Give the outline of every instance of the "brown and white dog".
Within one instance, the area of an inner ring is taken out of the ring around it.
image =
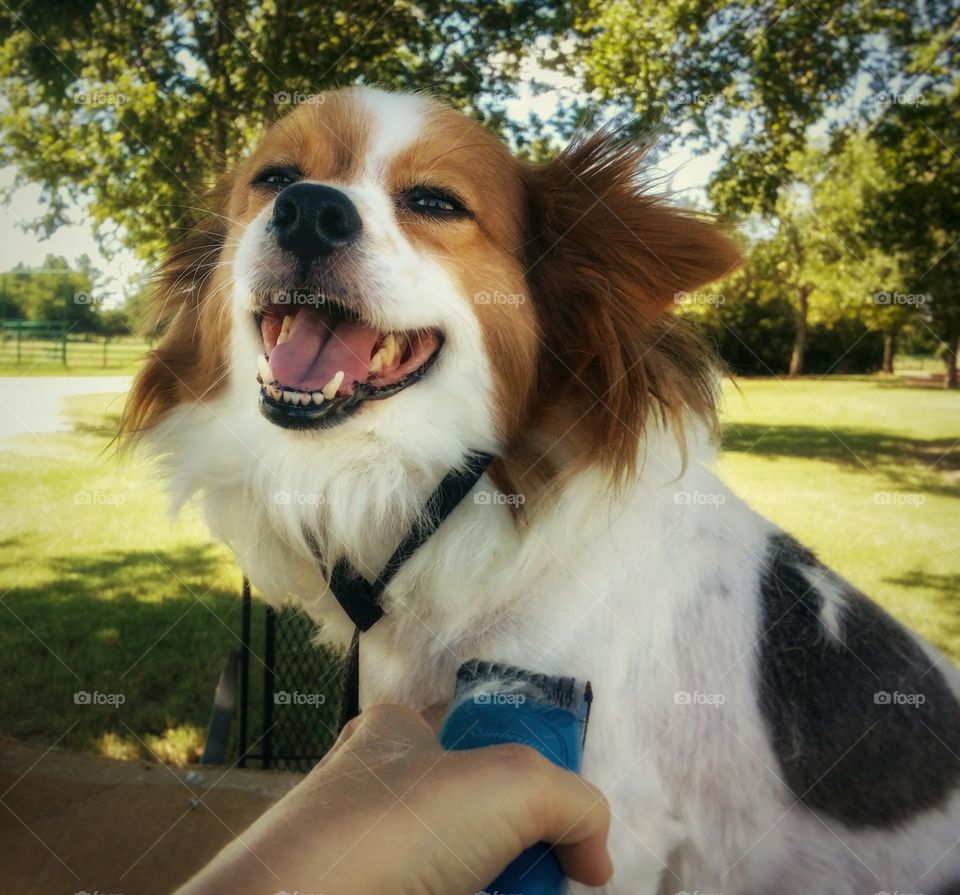
[[[348,641],[352,628],[327,586],[323,569],[342,557],[369,575],[382,567],[440,480],[475,450],[497,457],[474,491],[394,578],[384,597],[385,618],[363,636],[362,703],[398,702],[421,708],[450,696],[458,664],[473,656],[592,681],[596,694],[583,772],[607,793],[615,818],[610,842],[616,870],[609,892],[845,893],[960,892],[960,718],[957,674],[940,656],[729,492],[710,469],[719,377],[710,354],[671,310],[676,295],[726,274],[739,260],[736,247],[704,218],[674,210],[643,190],[640,150],[603,134],[576,142],[552,162],[522,163],[476,122],[424,96],[352,89],[324,94],[285,117],[217,188],[215,213],[169,255],[158,301],[175,314],[164,338],[135,381],[126,425],[164,459],[176,503],[197,495],[213,532],[227,543],[266,600],[296,599],[332,643]]]

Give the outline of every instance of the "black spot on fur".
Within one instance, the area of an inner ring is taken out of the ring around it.
[[[772,539],[761,587],[762,617],[759,664],[759,701],[786,783],[804,804],[856,827],[890,826],[943,802],[960,778],[960,708],[937,667],[907,631],[854,587],[847,585],[821,565],[812,553],[784,534]],[[845,605],[839,615],[839,639],[830,634],[820,617],[824,599],[803,573],[804,569],[844,589]]]

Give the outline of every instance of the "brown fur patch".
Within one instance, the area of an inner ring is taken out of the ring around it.
[[[531,428],[555,433],[555,439],[532,467],[525,463],[505,465],[526,466],[524,480],[543,464],[558,467],[600,461],[611,473],[613,482],[624,482],[634,473],[644,424],[651,413],[672,426],[682,443],[685,416],[691,414],[714,426],[717,382],[715,357],[688,325],[671,314],[677,294],[721,277],[736,267],[742,252],[708,219],[674,209],[644,192],[640,178],[643,148],[617,141],[611,133],[578,140],[552,162],[526,168],[524,176],[529,198],[527,277],[544,336]],[[529,454],[531,445],[513,446],[512,453]]]
[[[228,231],[228,222],[222,215],[234,180],[228,174],[207,196],[207,204],[214,210],[172,247],[157,275],[152,307],[147,323],[148,330],[165,329],[159,345],[150,352],[135,378],[123,414],[121,433],[128,441],[140,433],[153,427],[165,413],[180,403],[200,400],[215,395],[225,383],[228,371],[224,349],[229,329],[227,282],[228,274],[220,262]],[[213,301],[207,299],[208,294],[217,296]]]

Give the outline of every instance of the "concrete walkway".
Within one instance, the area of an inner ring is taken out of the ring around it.
[[[0,377],[0,440],[14,436],[32,433],[39,434],[70,430],[70,424],[62,412],[62,400],[68,396],[101,393],[122,393],[129,389],[132,376],[102,376],[78,377],[62,376],[58,377]]]

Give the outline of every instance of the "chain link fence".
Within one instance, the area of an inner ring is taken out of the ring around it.
[[[244,581],[241,609],[241,646],[231,654],[218,684],[202,763],[307,772],[321,759],[336,738],[345,658],[314,642],[317,626],[303,613],[291,607],[278,611],[268,609],[255,613],[249,583]]]

